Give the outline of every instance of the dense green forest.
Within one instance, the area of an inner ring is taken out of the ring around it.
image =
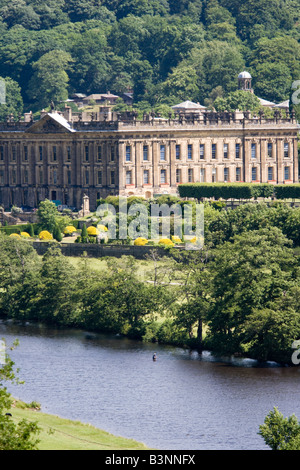
[[[253,84],[256,95],[262,98],[278,102],[290,98],[292,81],[300,79],[300,25],[300,0],[247,0],[242,2],[235,0],[94,0],[0,0],[0,76],[7,80],[7,106],[2,105],[0,118],[6,116],[8,112],[36,111],[48,106],[51,100],[57,103],[66,99],[73,92],[89,94],[111,92],[119,95],[131,89],[134,93],[135,106],[143,110],[158,104],[173,105],[188,99],[210,106],[219,97],[225,97],[237,89],[237,75],[246,68],[253,75]]]

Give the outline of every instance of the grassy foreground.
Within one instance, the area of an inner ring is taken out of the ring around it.
[[[41,431],[38,437],[40,441],[38,445],[38,450],[147,450],[147,447],[143,444],[133,440],[115,436],[109,433],[96,428],[88,424],[84,424],[78,421],[74,421],[43,413],[30,408],[23,408],[19,404],[11,408],[11,413],[15,422],[26,419],[37,423]]]

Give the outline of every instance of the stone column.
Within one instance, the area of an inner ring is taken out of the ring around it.
[[[298,160],[298,142],[296,137],[293,141],[294,148],[293,155],[293,170],[294,168],[293,181],[296,183],[298,183],[299,179],[298,168],[299,165]]]
[[[283,159],[283,139],[277,139],[275,144],[273,145],[276,145],[277,163],[277,184],[282,184],[284,181]]]
[[[243,152],[244,152],[243,158],[244,176],[244,182],[251,182],[250,165],[251,144],[250,140],[246,140],[245,139]]]
[[[119,155],[118,159],[119,171],[118,179],[119,185],[119,192],[122,193],[125,189],[125,180],[124,175],[125,171],[124,167],[125,157],[125,144],[126,143],[122,142],[120,143],[119,144],[119,149],[118,153]]]
[[[160,183],[160,176],[158,164],[158,149],[159,143],[157,142],[153,142],[152,145],[152,156],[153,180],[153,188],[158,188]]]
[[[265,139],[261,139],[260,144],[260,182],[262,183],[266,183],[267,181],[267,167],[266,163],[267,145],[267,140]]]
[[[143,188],[142,187],[143,181],[143,172],[141,164],[142,164],[143,152],[143,146],[142,142],[136,142],[135,147],[135,161],[133,178],[132,183],[136,185],[134,186],[139,189]]]
[[[176,167],[175,162],[176,164],[176,143],[175,141],[171,141],[170,144],[170,187],[176,188]]]

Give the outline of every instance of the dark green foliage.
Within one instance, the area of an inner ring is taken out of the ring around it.
[[[4,225],[6,226],[0,227],[0,231],[5,233],[9,235],[13,233],[15,233],[20,234],[21,232],[20,226],[16,226],[12,225],[13,226]]]
[[[202,102],[215,96],[217,87],[222,97],[237,90],[237,75],[245,68],[251,70],[256,94],[266,99],[283,101],[289,97],[291,81],[299,78],[299,6],[296,0],[283,1],[279,0],[249,0],[242,2],[234,0],[185,0],[180,2],[173,0],[72,0],[67,2],[63,0],[25,0],[17,1],[1,0],[0,5],[0,50],[1,76],[13,81],[8,83],[9,98],[7,107],[2,105],[0,111],[1,120],[12,111],[15,115],[22,110],[24,100],[26,110],[48,108],[51,99],[57,102],[64,99],[73,92],[92,93],[109,91],[119,94],[133,89],[136,107],[141,101],[151,109],[158,103],[173,106],[178,100],[187,99]]]
[[[274,188],[274,192],[277,199],[299,199],[300,197],[300,184],[296,184],[292,185],[276,185]]]
[[[259,433],[271,450],[300,450],[300,423],[294,414],[286,418],[281,414],[275,406],[274,409],[268,413],[263,424],[259,426]]]
[[[283,235],[279,229],[274,227],[246,232],[241,235],[236,235],[231,242],[227,242],[216,249],[212,254],[213,258],[209,265],[209,269],[211,273],[210,290],[213,301],[207,313],[207,318],[210,332],[206,342],[213,348],[228,354],[243,353],[263,361],[274,360],[282,363],[291,361],[291,343],[300,337],[299,314],[299,307],[294,303],[295,291],[299,278],[299,263],[295,257],[289,241]]]
[[[6,121],[7,115],[13,115],[14,119],[18,119],[19,114],[23,113],[23,100],[21,94],[21,90],[19,84],[14,80],[10,78],[6,77],[0,77],[0,81],[5,83],[5,103],[0,104],[0,121]]]
[[[178,188],[180,196],[184,198],[194,198],[199,200],[203,198],[227,199],[246,199],[269,198],[274,196],[277,200],[290,199],[300,199],[300,184],[284,185],[278,185],[274,186],[267,184],[227,183],[195,183],[193,184],[181,184]]]
[[[29,237],[34,237],[34,229],[33,224],[30,224],[27,230],[27,233],[31,236]]]
[[[61,242],[63,237],[62,238],[62,234],[58,226],[56,225],[53,230],[53,237],[56,241]]]
[[[80,242],[84,243],[88,243],[89,241],[89,240],[86,224],[83,224],[81,233]],[[76,241],[79,242],[79,241],[80,240]]]
[[[226,199],[224,200],[233,199],[249,199],[261,197],[269,197],[273,195],[273,187],[269,185],[259,184],[235,183],[230,184],[228,183],[196,183],[194,184],[182,184],[178,186],[179,193],[181,197],[194,198],[199,200],[205,198]]]
[[[10,413],[13,400],[7,389],[7,384],[10,382],[14,384],[18,384],[19,380],[14,371],[14,363],[7,354],[5,364],[0,364],[0,450],[3,451],[26,450],[36,450],[38,442],[37,436],[41,430],[36,422],[31,422],[24,419],[17,423]],[[10,348],[13,349],[16,344]]]

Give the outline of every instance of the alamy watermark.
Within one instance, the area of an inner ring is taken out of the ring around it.
[[[292,95],[291,100],[293,104],[298,105],[300,104],[300,80],[297,80],[292,83],[292,90],[296,90]]]
[[[300,363],[300,340],[295,340],[292,345],[292,349],[296,349],[295,350],[292,355],[291,360],[294,365],[299,365]]]
[[[0,79],[0,105],[5,105],[6,103],[6,84],[4,80],[2,79]]]
[[[113,205],[106,203],[100,204],[97,209],[96,215],[101,218],[101,223],[107,227],[108,238],[121,240],[143,238],[158,241],[168,239],[173,239],[181,240],[184,244],[186,250],[199,250],[203,248],[204,244],[204,204],[174,204],[170,206],[167,204],[158,204],[154,203],[147,206],[141,203],[133,204],[128,207],[126,198],[119,197],[119,206],[117,211]]]
[[[5,365],[6,361],[6,345],[4,340],[0,340],[0,366],[3,365]]]

